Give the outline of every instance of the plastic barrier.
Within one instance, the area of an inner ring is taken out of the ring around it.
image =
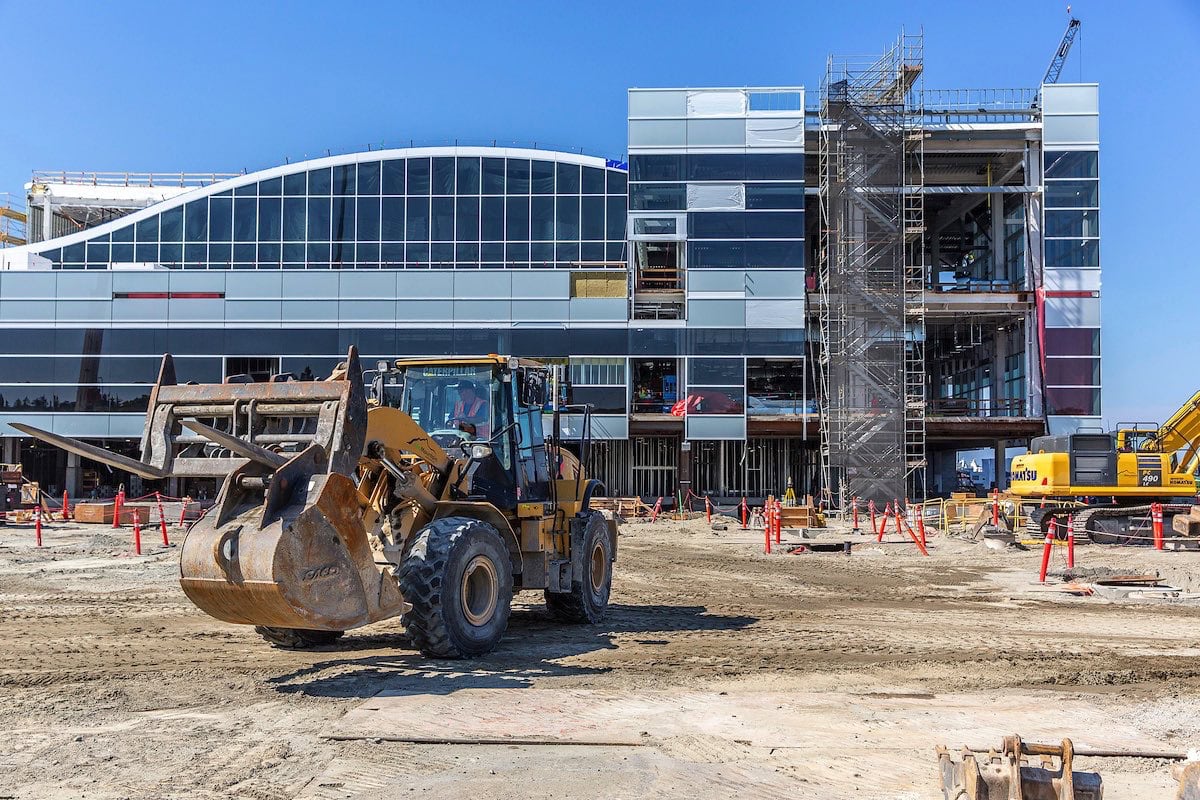
[[[70,518],[70,513],[69,496],[68,492],[64,489],[62,504],[62,520],[67,522]]]
[[[142,555],[141,539],[140,510],[135,509],[133,513],[133,531],[135,550],[136,555]]]
[[[155,496],[161,531],[163,546],[168,547],[170,546],[166,521],[162,503],[162,497],[159,492],[155,492]]]
[[[1045,583],[1050,559],[1050,556],[1056,534],[1056,521],[1052,519],[1044,539],[1042,557],[1039,575],[1039,582]]]
[[[747,530],[748,524],[748,506],[746,498],[743,497],[740,505],[741,519],[741,530]]]
[[[852,499],[852,518],[853,516],[852,532],[856,533],[860,533],[859,520],[859,499],[857,496]]]
[[[125,500],[125,491],[123,485],[119,489],[114,502],[114,516],[112,528],[117,530],[120,526],[120,522],[121,514]]]
[[[651,515],[651,523],[655,522],[662,509],[662,497],[659,497],[656,502],[653,508]]]
[[[1163,507],[1161,503],[1152,503],[1151,510],[1153,526],[1153,534],[1154,548],[1160,551],[1164,549],[1163,522]]]
[[[35,530],[35,537],[36,547],[42,547],[43,545],[42,518],[41,507],[34,508]]]

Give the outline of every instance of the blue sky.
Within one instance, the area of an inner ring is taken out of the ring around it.
[[[0,191],[20,192],[32,169],[235,171],[373,145],[478,141],[523,142],[619,158],[624,150],[625,88],[632,86],[803,84],[816,92],[828,53],[877,53],[904,28],[926,34],[926,87],[1022,87],[1037,85],[1066,24],[1066,4],[1044,0],[929,2],[532,2],[523,3],[135,2],[91,3],[0,0],[7,82],[0,117]],[[1200,273],[1192,233],[1200,224],[1200,166],[1194,141],[1200,126],[1200,2],[1196,0],[1074,2],[1084,27],[1061,80],[1101,83],[1105,420],[1161,419],[1200,387],[1191,322],[1200,303]]]

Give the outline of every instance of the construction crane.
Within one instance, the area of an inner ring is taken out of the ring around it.
[[[1067,28],[1063,35],[1060,43],[1046,71],[1042,84],[1054,84],[1058,82],[1059,78],[1067,57],[1074,42],[1081,25],[1080,20],[1072,17],[1069,21]]]

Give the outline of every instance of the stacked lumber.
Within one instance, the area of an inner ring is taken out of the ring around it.
[[[825,526],[825,518],[820,509],[811,505],[803,505],[799,506],[782,506],[780,510],[782,527],[789,528],[820,528]]]

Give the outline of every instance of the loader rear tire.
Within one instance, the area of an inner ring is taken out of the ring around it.
[[[545,591],[545,599],[547,608],[552,617],[562,622],[578,624],[593,624],[602,620],[606,613],[611,591],[613,552],[613,544],[605,519],[598,511],[586,512],[588,518],[584,526],[582,557],[583,561],[582,580],[572,580],[572,591],[563,593]]]
[[[413,644],[427,657],[453,659],[479,657],[494,650],[505,632],[510,614],[513,591],[512,565],[508,549],[495,527],[480,520],[464,517],[446,517],[431,522],[418,532],[399,572],[399,583],[402,596],[413,607],[401,617]]]
[[[343,636],[344,631],[327,631],[264,626],[255,626],[254,630],[274,647],[285,649],[305,649],[332,644]]]

